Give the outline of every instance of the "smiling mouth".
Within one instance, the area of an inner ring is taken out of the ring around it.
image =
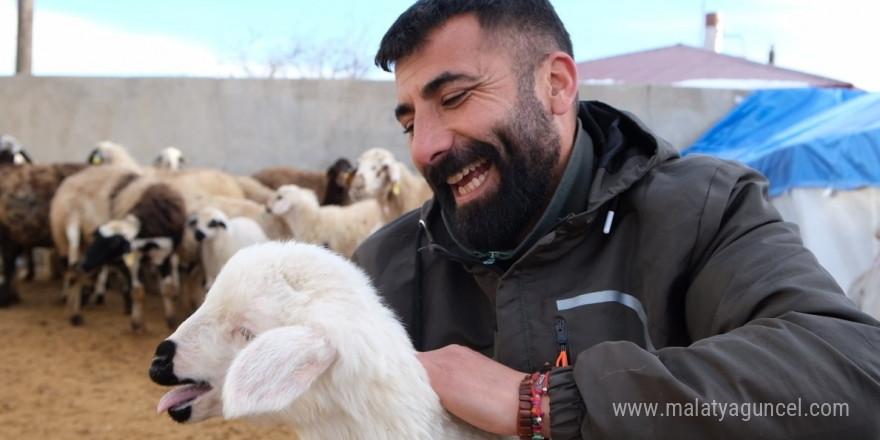
[[[213,389],[210,385],[204,382],[194,382],[175,388],[164,395],[160,400],[157,407],[157,413],[161,413],[167,411],[170,417],[181,424],[185,422],[191,417],[191,406],[199,397],[207,393]]]
[[[491,164],[486,158],[481,158],[464,167],[457,173],[446,178],[446,183],[452,186],[455,193],[459,196],[464,196],[472,192],[481,186],[486,181],[488,174],[487,172]]]

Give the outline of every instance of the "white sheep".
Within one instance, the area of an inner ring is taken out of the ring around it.
[[[223,266],[238,250],[252,244],[268,241],[269,239],[260,225],[252,219],[247,217],[228,217],[222,210],[212,206],[204,206],[193,216],[187,221],[187,226],[193,230],[196,240],[200,242],[201,248],[201,261],[205,274],[205,286],[208,290]]]
[[[351,182],[349,193],[352,200],[356,201],[374,198],[378,200],[382,208],[386,221],[390,221],[406,212],[419,208],[422,204],[433,196],[433,192],[423,177],[410,171],[405,164],[397,160],[390,151],[380,148],[372,148],[361,154],[357,161],[356,170]]]
[[[325,246],[347,257],[351,257],[359,244],[368,236],[385,223],[379,204],[375,199],[369,199],[343,206],[331,205],[319,205],[317,197],[313,191],[292,184],[279,187],[275,192],[276,196],[268,205],[271,212],[285,220],[292,234],[297,240]]]
[[[170,146],[162,149],[154,160],[153,166],[157,168],[173,171],[179,170],[183,168],[187,161],[181,150],[172,146]]]
[[[322,247],[291,241],[264,243],[245,248],[232,257],[217,278],[203,305],[158,346],[150,367],[150,378],[160,385],[183,385],[161,397],[157,409],[181,423],[196,423],[212,417],[245,418],[261,422],[289,424],[300,439],[488,439],[501,437],[480,431],[444,411],[405,330],[392,311],[383,304],[366,275],[354,264]]]

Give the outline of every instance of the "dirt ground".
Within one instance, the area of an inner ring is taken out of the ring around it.
[[[171,332],[164,323],[160,298],[148,297],[146,312],[147,334],[136,334],[131,331],[129,318],[123,314],[122,299],[117,292],[109,291],[105,305],[89,305],[83,310],[84,324],[75,328],[69,323],[60,300],[60,281],[41,279],[22,283],[22,303],[0,310],[0,439],[20,440],[39,439],[114,439],[291,439],[294,435],[283,427],[268,428],[245,421],[226,421],[218,419],[191,425],[178,424],[165,414],[156,414],[157,402],[168,389],[155,384],[148,378],[148,368],[156,346]]]

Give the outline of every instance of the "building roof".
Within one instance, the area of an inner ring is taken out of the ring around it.
[[[746,89],[793,87],[833,87],[854,88],[853,84],[843,81],[747,60],[743,58],[717,53],[710,50],[680,44],[676,45],[577,63],[580,82],[610,84],[656,84],[703,87],[748,88]]]

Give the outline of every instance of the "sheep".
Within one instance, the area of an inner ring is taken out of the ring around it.
[[[94,165],[114,165],[128,168],[133,171],[139,173],[143,173],[140,166],[137,162],[130,154],[124,146],[110,141],[99,141],[94,148],[87,156],[87,163]]]
[[[351,181],[355,170],[351,162],[344,158],[340,158],[327,169],[327,183],[324,198],[321,205],[339,205],[343,206],[351,203],[351,199],[348,193]]]
[[[17,277],[15,275],[15,261],[21,255],[29,256],[34,247],[51,248],[55,246],[50,230],[50,207],[53,197],[61,183],[68,177],[86,168],[87,164],[75,163],[59,163],[55,164],[39,164],[24,166],[4,165],[0,182],[0,250],[2,254],[4,283],[0,283],[0,308],[20,301]]]
[[[298,169],[286,166],[276,166],[265,168],[254,173],[250,176],[272,190],[277,190],[280,186],[288,184],[295,184],[301,187],[307,188],[315,192],[321,205],[345,205],[351,201],[348,195],[348,188],[351,175],[354,169],[351,163],[345,158],[339,158],[323,173],[315,171]]]
[[[359,244],[374,231],[385,223],[378,203],[373,198],[345,206],[326,205],[321,207],[314,192],[292,184],[279,187],[276,191],[276,197],[268,205],[270,211],[284,219],[294,237],[299,240],[328,247],[347,257],[351,257]]]
[[[264,168],[254,173],[250,176],[272,190],[276,190],[281,186],[289,184],[295,184],[301,187],[307,188],[315,192],[319,201],[324,199],[326,190],[326,173],[322,172],[295,168],[287,166],[280,165]]]
[[[33,162],[31,158],[21,145],[18,140],[10,135],[2,134],[0,137],[0,165],[7,164],[17,165],[32,164]]]
[[[197,214],[188,220],[187,226],[194,230],[195,237],[201,244],[201,260],[205,274],[205,286],[208,290],[222,267],[237,250],[252,244],[268,241],[269,239],[259,224],[251,218],[245,217],[229,217],[221,210],[213,206],[205,206],[199,210]]]
[[[143,326],[142,310],[144,295],[144,287],[141,266],[144,261],[152,263],[144,266],[143,271],[160,271],[156,266],[161,264],[164,287],[162,294],[165,299],[165,314],[169,327],[175,327],[176,321],[172,298],[176,293],[173,281],[175,268],[165,261],[180,242],[186,222],[186,209],[183,196],[171,186],[151,176],[142,176],[126,166],[104,165],[87,168],[65,180],[59,187],[50,205],[50,219],[52,235],[60,254],[68,258],[68,269],[65,274],[64,291],[70,310],[70,322],[76,326],[82,323],[79,295],[81,289],[70,289],[71,285],[81,274],[132,251],[134,258],[125,261],[131,283],[133,306],[131,313],[132,328],[139,332]],[[134,216],[138,223],[126,227],[118,224],[129,215]],[[80,248],[86,248],[85,257],[81,263]],[[98,232],[90,237],[93,230]]]
[[[480,439],[501,438],[474,428],[444,410],[402,324],[378,296],[365,273],[351,262],[319,246],[292,241],[262,243],[242,249],[225,264],[202,306],[157,347],[149,369],[150,379],[163,386],[183,385],[163,395],[157,406],[157,413],[167,412],[178,423],[197,423],[213,417],[250,419],[262,423],[286,423],[300,439]]]
[[[352,200],[356,201],[374,198],[378,200],[382,208],[386,221],[390,221],[406,212],[419,208],[424,202],[432,197],[433,193],[427,182],[419,175],[413,173],[401,162],[396,160],[390,151],[380,148],[372,148],[361,154],[357,161],[356,171],[351,182],[350,195]]]
[[[183,155],[181,150],[172,146],[161,149],[158,155],[154,160],[153,166],[159,169],[174,171],[181,170],[188,160]]]

